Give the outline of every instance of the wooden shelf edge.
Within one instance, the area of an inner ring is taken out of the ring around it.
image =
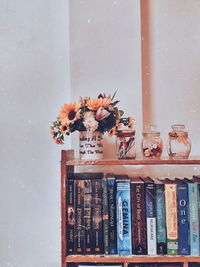
[[[66,165],[68,166],[83,165],[193,165],[197,164],[196,165],[200,164],[200,157],[192,157],[188,159],[183,159],[177,160],[173,159],[164,159],[164,158],[159,160],[155,159],[149,160],[140,159],[130,160],[107,159],[97,160],[81,160],[77,159],[66,161]]]
[[[200,256],[168,256],[170,255],[160,256],[156,255],[156,256],[143,255],[139,256],[133,255],[126,255],[122,256],[116,255],[70,255],[65,257],[65,262],[76,262],[99,263],[135,263],[162,262],[183,262],[181,263],[187,262],[185,263],[194,262],[200,262]]]

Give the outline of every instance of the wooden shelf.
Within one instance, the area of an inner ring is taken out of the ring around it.
[[[84,263],[82,262],[93,263],[148,263],[155,262],[153,263],[162,262],[168,262],[175,263],[179,262],[183,263],[194,262],[199,262],[200,264],[200,257],[198,256],[171,256],[167,255],[161,256],[155,255],[157,256],[141,255],[142,256],[134,255],[125,255],[121,256],[117,255],[70,255],[65,257],[65,262],[70,262],[75,263],[79,262]]]
[[[182,263],[182,267],[189,267],[189,263],[194,262],[200,264],[200,256],[184,256],[176,255],[178,256],[160,255],[151,256],[147,255],[104,255],[106,254],[98,255],[70,255],[66,256],[66,240],[67,236],[66,221],[67,217],[66,216],[66,194],[67,190],[66,181],[70,175],[74,173],[74,166],[94,165],[128,165],[132,166],[137,165],[200,165],[200,157],[191,157],[188,159],[173,160],[166,157],[159,160],[157,159],[150,159],[148,160],[140,158],[133,160],[106,159],[98,160],[86,160],[74,159],[74,151],[70,150],[66,151],[63,149],[61,159],[61,206],[62,220],[61,224],[62,236],[61,240],[62,244],[62,267],[70,266],[67,264],[70,263],[122,263],[123,267],[127,267],[129,263],[162,263],[166,262],[173,263]]]
[[[147,159],[124,160],[112,159],[92,160],[81,160],[77,159],[65,161],[67,166],[94,165],[193,165],[197,164],[196,165],[200,164],[200,157],[192,157],[188,159],[171,159],[167,158],[159,159]]]

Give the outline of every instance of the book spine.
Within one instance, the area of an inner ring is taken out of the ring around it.
[[[146,183],[145,186],[146,205],[146,213],[147,231],[147,254],[150,255],[156,255],[157,253],[156,228],[156,217],[155,198],[155,188],[153,183]]]
[[[89,254],[92,252],[92,184],[91,180],[85,180],[84,183],[85,184],[84,189],[84,216],[85,234],[85,251],[88,255]]]
[[[117,252],[117,243],[116,220],[116,183],[115,178],[108,178],[108,210],[109,228],[109,254],[116,254]]]
[[[68,180],[67,197],[67,229],[67,242],[66,253],[69,254],[73,254],[74,252],[74,233],[75,219],[75,215],[74,198],[74,181],[72,180]]]
[[[190,217],[189,215],[190,229],[190,247],[191,249],[190,254],[194,256],[198,256],[199,254],[199,231],[198,204],[199,196],[198,185],[195,183],[191,184],[188,184],[189,203],[189,211]]]
[[[103,179],[102,181],[103,195],[103,231],[104,247],[104,252],[105,254],[109,254],[109,230],[108,213],[108,198],[107,183],[107,179]]]
[[[119,180],[121,181],[117,181],[116,204],[117,210],[117,250],[118,254],[123,255],[127,255],[132,254],[131,232],[131,213],[130,192],[130,181],[126,180]]]
[[[131,183],[131,195],[132,215],[132,240],[133,254],[139,255],[143,255],[147,254],[147,250],[146,229],[146,216],[145,197],[145,193],[144,184],[136,183]]]
[[[172,255],[177,255],[178,253],[178,235],[177,210],[177,201],[176,184],[165,184],[165,200],[166,214],[166,218],[167,238],[167,254]]]
[[[178,237],[179,235],[178,244],[178,254],[181,255],[188,255],[190,254],[189,239],[189,216],[188,211],[189,213],[188,206],[189,202],[188,195],[188,185],[186,184],[178,184],[177,187],[177,196],[178,220]]]
[[[84,242],[84,237],[85,233],[84,228],[85,230],[84,221],[84,180],[75,180],[75,253],[79,254],[83,254],[85,253]]]
[[[103,253],[103,225],[102,206],[102,180],[92,180],[92,227],[93,251],[96,255],[97,254]]]
[[[164,185],[165,184],[156,184],[156,212],[157,234],[157,253],[160,254],[165,254],[167,253],[167,249],[166,230],[166,224],[165,205],[165,204]]]

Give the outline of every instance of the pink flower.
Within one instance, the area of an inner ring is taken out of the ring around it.
[[[96,113],[96,116],[95,116],[97,120],[102,120],[108,117],[111,113],[106,110],[102,107],[99,107]]]

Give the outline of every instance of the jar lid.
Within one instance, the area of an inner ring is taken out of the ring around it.
[[[169,132],[169,136],[171,137],[175,137],[182,136],[188,137],[188,133],[189,132],[185,131],[185,125],[183,124],[175,124],[170,127],[174,130],[171,132]]]
[[[152,125],[145,125],[144,128],[144,132],[141,134],[145,137],[146,136],[152,136],[159,137],[160,135],[160,131],[159,133],[156,129],[156,125],[150,124]]]
[[[116,136],[119,137],[128,137],[135,136],[135,130],[130,130],[126,129],[128,130],[116,130]]]

